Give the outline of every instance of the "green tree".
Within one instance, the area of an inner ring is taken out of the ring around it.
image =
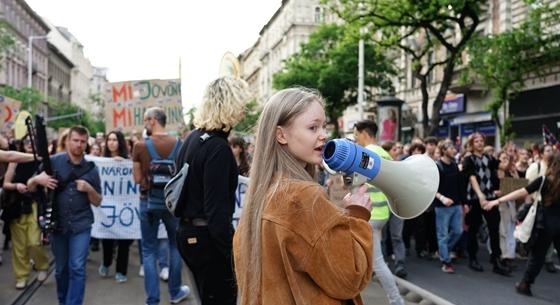
[[[473,82],[477,81],[489,89],[492,95],[492,102],[487,106],[493,118],[501,133],[501,140],[502,144],[512,139],[513,135],[510,129],[512,123],[508,121],[500,122],[498,114],[507,100],[515,96],[524,86],[525,79],[532,75],[543,76],[550,72],[548,66],[560,63],[560,34],[550,30],[556,28],[560,25],[560,5],[553,6],[542,4],[538,5],[533,1],[525,1],[533,6],[527,18],[517,27],[497,35],[476,37],[468,47],[470,58],[468,68],[462,78],[464,82]]]
[[[489,1],[483,0],[337,0],[322,0],[327,3],[345,20],[349,23],[368,25],[373,29],[370,33],[370,39],[381,45],[404,52],[411,60],[413,76],[419,80],[422,97],[422,123],[426,134],[435,134],[439,125],[441,108],[448,90],[452,83],[456,65],[460,63],[461,55],[478,26],[483,7]],[[428,107],[430,100],[428,90],[431,84],[437,84],[437,93],[433,100],[433,107],[429,118]],[[440,82],[434,83],[431,76],[434,69],[440,65],[442,69],[443,75]]]
[[[355,104],[357,99],[358,71],[358,42],[360,38],[359,28],[349,24],[344,25],[326,24],[320,26],[315,32],[310,35],[308,42],[302,45],[300,51],[286,61],[284,70],[273,77],[273,85],[276,90],[294,86],[303,86],[317,89],[325,99],[326,105],[326,114],[330,123],[335,125],[335,134],[339,134],[337,120],[348,106]],[[370,42],[366,42],[364,48],[365,63],[364,68],[365,73],[364,82],[367,96],[374,96],[372,89],[376,88],[381,90],[392,91],[390,76],[396,74],[391,60],[387,59],[381,49]]]
[[[6,56],[6,52],[13,48],[15,44],[15,39],[14,41],[13,35],[11,35],[5,22],[0,22],[0,69],[3,68],[4,60]]]
[[[44,97],[39,91],[33,88],[23,88],[20,90],[14,88],[10,86],[4,86],[0,88],[0,95],[6,96],[17,100],[21,102],[21,109],[29,111],[31,113],[37,113],[43,101]]]
[[[261,110],[255,99],[252,99],[246,106],[246,110],[244,119],[235,126],[234,129],[238,133],[242,135],[253,134],[255,126],[257,122],[260,115]]]
[[[105,132],[105,122],[101,119],[98,118],[76,105],[68,102],[63,102],[52,99],[49,99],[49,114],[47,124],[47,126],[57,130],[60,128],[70,127],[76,125],[82,125],[88,128],[88,129],[92,135],[98,132]]]

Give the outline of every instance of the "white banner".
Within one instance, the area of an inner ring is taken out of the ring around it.
[[[92,228],[92,236],[96,238],[105,239],[141,239],[140,222],[139,195],[140,190],[139,185],[135,184],[132,173],[133,164],[131,160],[126,160],[118,161],[111,158],[105,158],[86,156],[87,160],[95,162],[99,172],[101,181],[102,201],[99,207],[92,206],[94,217],[94,222]],[[236,227],[240,216],[243,199],[249,183],[249,179],[240,175],[238,185],[236,192],[236,206],[232,223]],[[167,238],[163,224],[160,224],[158,238]]]
[[[139,186],[134,182],[132,172],[132,160],[126,160],[118,161],[111,158],[103,158],[87,156],[88,161],[94,161],[99,171],[101,180],[102,200],[100,207],[92,207],[94,214],[94,223],[92,229],[92,236],[97,238],[106,239],[141,239],[139,201],[140,190]]]
[[[235,209],[232,221],[234,227],[236,228],[238,224],[240,218],[244,200],[245,194],[248,188],[249,182],[249,178],[240,175],[238,178],[238,186],[236,190],[235,203]]]

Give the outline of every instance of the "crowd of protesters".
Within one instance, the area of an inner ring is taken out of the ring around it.
[[[560,214],[555,210],[558,206],[557,169],[549,167],[559,158],[558,146],[534,144],[527,148],[519,147],[510,142],[497,151],[494,146],[488,144],[483,134],[473,132],[462,145],[453,140],[428,137],[424,139],[416,138],[405,144],[388,141],[380,145],[396,162],[415,154],[425,154],[434,160],[440,173],[440,185],[434,201],[422,215],[410,220],[405,220],[403,225],[384,228],[382,245],[385,256],[394,260],[396,276],[406,277],[405,257],[414,254],[419,258],[440,261],[442,272],[455,273],[453,262],[463,259],[468,260],[468,267],[475,272],[484,272],[484,267],[478,259],[479,245],[485,243],[484,249],[488,249],[493,272],[508,277],[513,269],[521,268],[521,259],[529,259],[524,277],[515,287],[520,294],[531,295],[530,287],[543,265],[548,272],[554,273],[558,271],[555,263],[560,245],[555,220]],[[515,226],[522,220],[519,215],[534,202],[540,183],[548,180],[546,191],[548,195],[548,202],[543,210],[544,218],[539,220],[534,229],[539,237],[524,244],[517,241],[514,237]],[[517,197],[501,197],[500,184],[506,177],[524,179],[527,187],[519,190]],[[356,124],[355,130],[361,130],[365,124],[376,124],[371,121],[363,121]],[[405,244],[406,256],[399,253],[400,244]],[[403,221],[391,215],[397,223]]]
[[[220,79],[210,84],[205,95],[205,109],[198,114],[197,129],[186,136],[171,136],[165,129],[165,113],[159,108],[149,108],[143,117],[147,133],[111,131],[90,136],[86,130],[74,127],[62,132],[50,145],[49,150],[54,157],[68,152],[70,159],[82,154],[119,160],[132,159],[134,180],[141,186],[140,204],[142,240],[137,240],[140,264],[139,276],[144,276],[148,304],[159,304],[158,280],[169,281],[170,303],[179,303],[190,294],[190,288],[181,283],[181,257],[193,272],[202,304],[234,304],[237,297],[232,261],[236,259],[237,281],[243,303],[258,303],[253,293],[259,291],[258,298],[275,298],[268,285],[275,285],[285,293],[294,293],[278,278],[262,278],[262,270],[291,270],[286,281],[300,282],[305,291],[293,295],[295,305],[308,294],[318,295],[317,300],[329,299],[321,289],[333,289],[359,304],[362,300],[354,295],[364,287],[373,270],[379,277],[391,304],[404,304],[388,267],[392,262],[394,274],[402,278],[408,275],[406,260],[411,255],[428,260],[440,260],[443,273],[455,273],[454,262],[465,260],[472,272],[484,272],[484,264],[479,261],[479,244],[489,251],[492,272],[507,276],[528,257],[527,271],[516,287],[519,293],[531,295],[530,288],[543,265],[547,272],[556,273],[555,261],[559,252],[559,152],[555,146],[535,144],[525,148],[509,142],[498,151],[481,133],[473,133],[463,142],[431,137],[414,139],[408,143],[376,140],[377,124],[370,120],[359,121],[354,127],[353,140],[388,160],[401,161],[412,155],[424,154],[433,159],[441,178],[434,200],[425,212],[413,219],[403,220],[390,213],[386,198],[380,190],[369,184],[357,195],[345,199],[339,209],[329,209],[338,176],[329,176],[321,167],[320,152],[326,140],[322,100],[316,92],[299,89],[284,90],[272,97],[259,122],[257,135],[239,135],[230,131],[242,116],[245,85],[226,79]],[[56,189],[56,182],[37,174],[41,162],[31,158],[32,149],[29,137],[18,140],[9,135],[0,141],[3,150],[20,152],[0,155],[4,163],[2,205],[3,232],[6,236],[4,250],[11,249],[15,289],[23,289],[29,284],[31,269],[37,270],[37,281],[47,279],[48,255],[39,238],[40,230],[37,221],[37,202],[31,194],[38,184]],[[117,283],[127,283],[130,249],[135,240],[90,239],[89,231],[79,242],[88,244],[79,258],[69,258],[84,264],[69,271],[81,274],[79,284],[68,279],[68,270],[58,266],[56,274],[60,304],[82,304],[85,285],[85,259],[88,251],[103,251],[97,275],[106,278],[113,274]],[[187,195],[191,205],[172,216],[165,208],[154,208],[160,201],[152,181],[147,180],[152,160],[159,158],[159,154],[192,166]],[[348,236],[358,240],[361,248],[345,255],[353,255],[363,269],[353,273],[333,272],[344,268],[344,259],[335,264],[331,273],[325,269],[328,253],[313,249],[302,238],[310,240],[327,232],[333,237],[320,240],[326,249],[349,241]],[[530,244],[520,244],[513,236],[520,212],[543,197],[542,217]],[[230,222],[238,174],[259,180],[250,184],[248,196],[238,232],[234,238]],[[282,245],[277,239],[296,240],[289,251],[312,250],[314,262],[307,256],[286,258],[277,253]],[[83,207],[99,203],[97,179],[94,173],[88,184],[77,186],[87,195]],[[503,195],[500,186],[506,178],[527,179],[526,188]],[[53,247],[56,264],[62,267],[63,239],[75,237],[74,227],[68,227],[69,236],[61,235]],[[345,291],[328,284],[333,280],[327,277],[341,277],[356,284]],[[318,282],[312,283],[297,274],[301,266],[291,260],[305,259],[306,271]],[[319,210],[323,218],[334,219],[325,227],[309,226],[317,220]],[[160,222],[165,224],[169,238],[158,240],[156,232]],[[309,200],[322,207],[306,215],[304,204]],[[226,109],[228,114],[240,113],[234,117],[213,115]],[[293,235],[281,231],[290,226],[300,233]],[[210,201],[215,203],[212,211],[201,214]],[[299,213],[286,213],[285,204],[290,204]],[[77,241],[64,240],[64,245],[76,246]],[[373,237],[366,241],[361,238],[373,230]],[[336,226],[349,221],[351,228]],[[90,226],[89,213],[83,228]],[[309,128],[305,119],[315,124]],[[114,258],[117,267],[111,272]],[[360,219],[369,220],[367,227]]]

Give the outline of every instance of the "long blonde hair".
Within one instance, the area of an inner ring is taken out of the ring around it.
[[[236,79],[229,77],[221,77],[211,82],[205,90],[203,100],[201,106],[197,111],[193,122],[195,127],[207,130],[222,130],[226,132],[230,131],[235,125],[243,119],[245,111],[245,107],[251,96],[250,96],[247,83],[240,79]]]
[[[254,155],[252,166],[250,172],[250,181],[238,230],[239,251],[238,264],[235,268],[239,271],[237,276],[241,299],[241,304],[248,305],[255,304],[259,298],[262,271],[261,266],[261,224],[262,216],[268,202],[268,198],[276,192],[281,178],[288,178],[309,181],[313,181],[315,166],[310,164],[304,168],[289,151],[286,146],[277,142],[276,137],[277,126],[289,126],[297,116],[301,115],[314,101],[323,104],[322,98],[317,92],[304,88],[293,88],[280,91],[271,97],[265,105],[258,122]]]

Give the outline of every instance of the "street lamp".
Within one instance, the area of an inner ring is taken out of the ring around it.
[[[29,36],[28,39],[28,82],[27,86],[32,89],[32,48],[33,40],[44,39],[48,38],[46,37],[48,36]]]

